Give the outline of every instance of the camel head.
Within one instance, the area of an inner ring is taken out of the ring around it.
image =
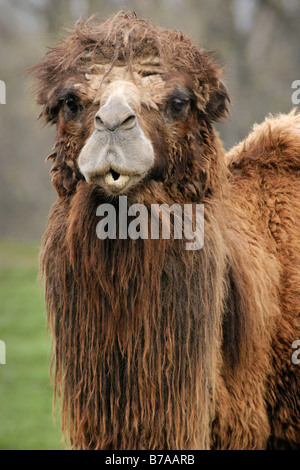
[[[52,171],[54,185],[60,195],[73,192],[79,180],[83,180],[110,195],[126,194],[152,182],[162,182],[166,185],[173,184],[183,188],[192,174],[198,191],[202,192],[210,186],[217,158],[216,137],[211,124],[227,112],[228,94],[220,78],[220,72],[213,61],[210,54],[197,47],[183,34],[153,26],[145,20],[138,19],[135,14],[120,13],[103,23],[92,20],[78,22],[70,36],[48,52],[43,61],[34,68],[38,81],[38,101],[43,107],[42,114],[46,121],[57,125],[55,151],[51,156],[54,160]]]

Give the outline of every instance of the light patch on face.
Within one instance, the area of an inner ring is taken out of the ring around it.
[[[145,64],[145,69],[150,74],[144,77],[139,74],[137,70],[142,71],[143,67],[139,65],[139,67],[133,67],[131,73],[128,68],[124,66],[120,67],[115,66],[106,76],[110,66],[98,66],[93,68],[93,73],[86,73],[87,87],[85,94],[95,103],[100,104],[110,92],[110,85],[120,82],[132,83],[132,92],[134,90],[136,105],[139,110],[142,104],[143,105],[149,108],[158,109],[158,105],[163,103],[165,96],[165,83],[162,78],[157,72],[157,70],[154,71],[152,76],[148,64]]]
[[[108,105],[110,101],[115,100],[119,102],[126,102],[126,104],[136,112],[140,113],[141,111],[142,96],[141,95],[140,90],[133,82],[122,80],[115,80],[107,85],[104,91],[101,95],[100,100],[100,107]]]

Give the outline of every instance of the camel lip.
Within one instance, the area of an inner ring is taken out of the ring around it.
[[[120,176],[126,176],[130,177],[135,176],[139,176],[138,174],[115,167],[111,167],[107,168],[107,166],[105,169],[97,171],[94,172],[89,175],[87,181],[91,183],[92,183],[96,180],[102,177],[106,178],[105,177],[110,174],[114,177],[113,178],[117,180]]]
[[[101,187],[111,194],[121,194],[142,179],[143,175],[137,174],[133,174],[117,171],[116,169],[110,168],[108,171],[94,174],[89,178],[89,184],[95,184]]]

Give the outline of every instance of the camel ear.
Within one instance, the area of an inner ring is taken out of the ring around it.
[[[207,114],[211,117],[211,119],[216,121],[221,118],[225,116],[228,112],[228,106],[230,102],[230,99],[228,91],[224,83],[220,79],[218,82],[218,87],[212,90],[210,98],[206,106],[206,110]]]

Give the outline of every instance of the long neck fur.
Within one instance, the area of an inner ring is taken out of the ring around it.
[[[224,189],[228,184],[225,168],[222,167],[223,192],[221,198],[218,189],[205,202],[205,244],[200,251],[187,251],[183,240],[107,240],[99,240],[96,235],[96,208],[102,202],[97,191],[83,182],[79,182],[75,195],[69,198],[59,198],[51,211],[41,253],[41,270],[45,277],[46,304],[54,339],[55,388],[60,397],[63,428],[65,433],[69,433],[71,447],[79,449],[206,449],[210,447],[211,422],[214,417],[215,389],[222,346],[222,331],[226,310],[229,316],[226,328],[229,332],[228,342],[232,341],[230,334],[233,321],[239,321],[243,347],[246,348],[251,331],[246,323],[248,305],[240,301],[241,318],[234,320],[234,307],[225,307],[231,286],[240,291],[244,288],[235,275],[234,253],[241,253],[239,242],[232,250],[227,235],[226,220],[230,211],[224,197]],[[149,207],[151,203],[171,202],[166,195],[163,185],[153,182],[139,200]],[[182,197],[173,191],[173,202],[183,203]],[[232,351],[228,350],[228,357],[235,360],[237,345]]]

